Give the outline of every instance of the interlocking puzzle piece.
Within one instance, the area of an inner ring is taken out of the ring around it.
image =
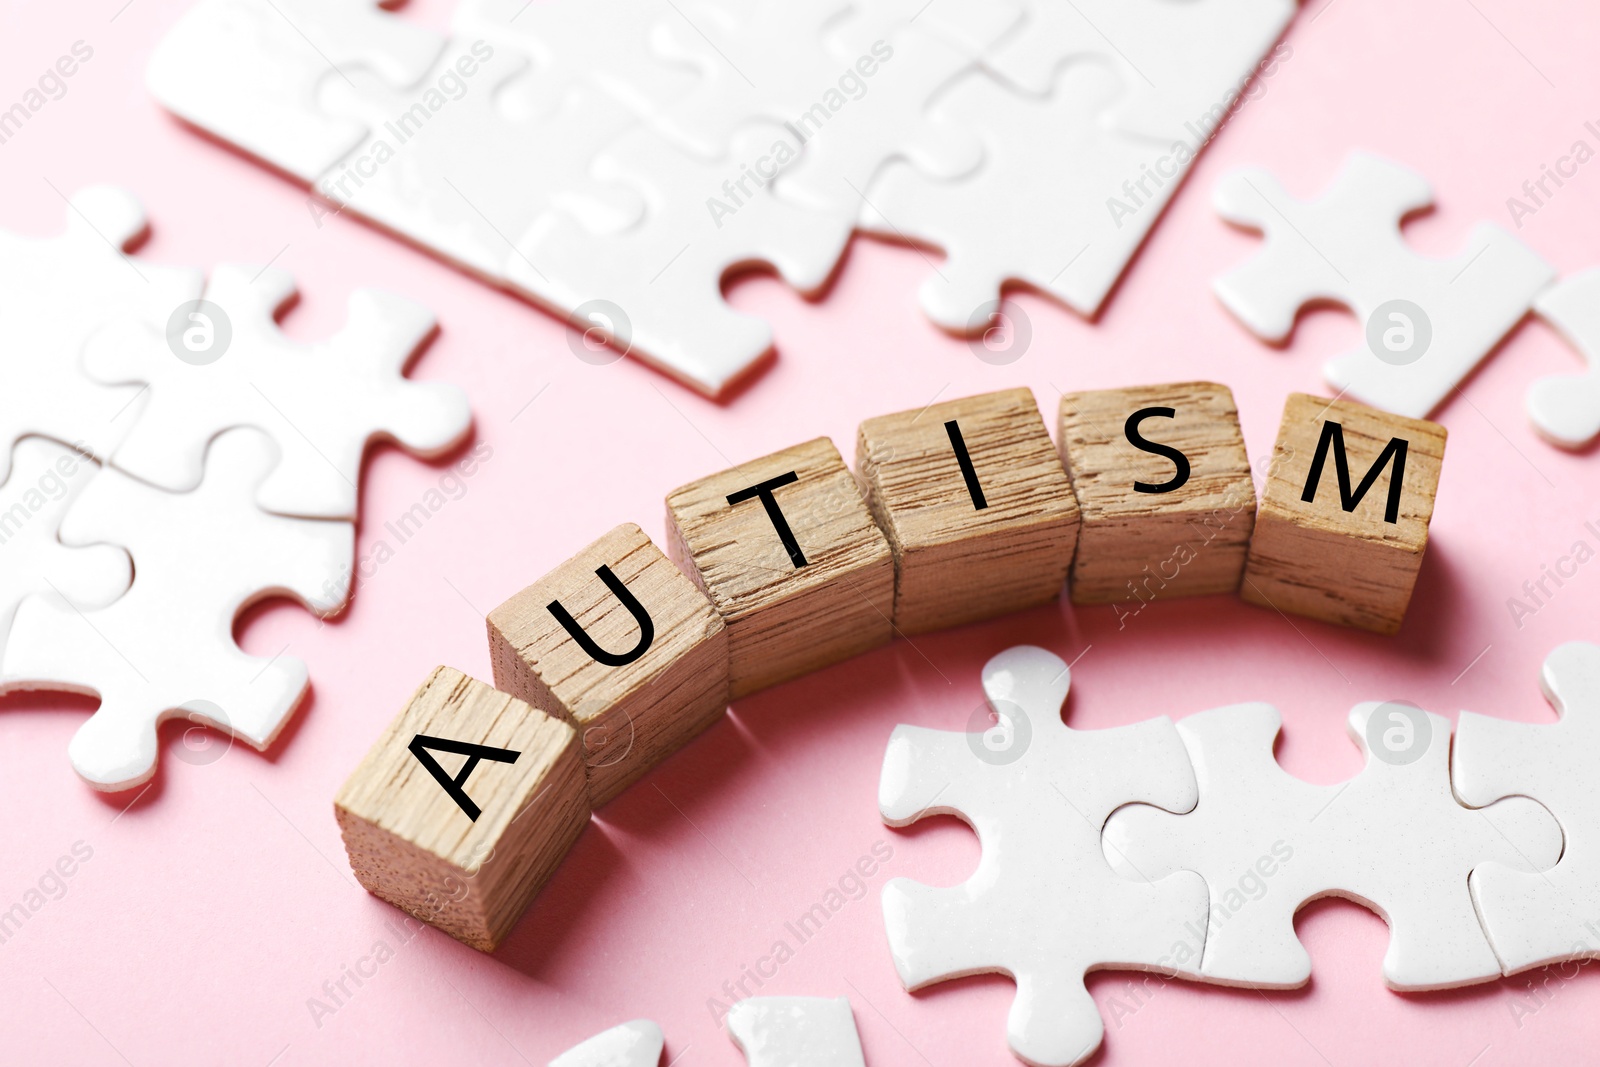
[[[798,151],[791,135],[780,127],[750,127],[734,137],[726,159],[706,159],[689,155],[653,131],[642,127],[625,134],[595,160],[595,175],[603,181],[625,181],[638,187],[648,201],[645,220],[621,233],[596,235],[562,213],[549,213],[534,226],[509,261],[509,277],[516,288],[587,330],[600,328],[621,351],[629,351],[695,387],[715,395],[755,364],[772,346],[771,328],[763,321],[733,310],[722,297],[721,282],[730,269],[767,262],[792,286],[810,295],[824,287],[850,236],[850,223],[814,213],[775,196],[753,172]]]
[[[112,455],[112,464],[149,483],[174,491],[188,491],[200,482],[207,445],[220,432],[240,425],[261,428],[274,439],[283,459],[260,484],[257,500],[263,509],[285,515],[353,520],[357,514],[362,459],[369,441],[388,439],[423,457],[440,455],[459,443],[470,429],[471,415],[464,393],[452,385],[407,381],[403,370],[434,330],[433,314],[410,300],[376,290],[359,289],[350,294],[347,326],[332,338],[308,345],[289,340],[279,329],[273,316],[295,296],[293,278],[282,270],[225,265],[216,269],[204,298],[231,322],[231,342],[217,329],[213,342],[222,352],[200,362],[177,358],[166,337],[133,322],[120,322],[89,340],[84,367],[100,381],[148,383],[150,395],[140,420]]]
[[[71,198],[65,233],[40,240],[0,231],[0,335],[6,339],[0,355],[0,480],[5,481],[13,441],[27,434],[47,436],[101,457],[107,456],[138,414],[137,389],[107,387],[92,380],[81,368],[82,346],[91,334],[113,318],[127,317],[158,330],[176,307],[199,296],[203,281],[201,272],[136,262],[123,254],[146,230],[145,212],[130,194],[114,187],[98,186],[82,189]]]
[[[1576,348],[1588,366],[1580,375],[1559,375],[1538,380],[1530,386],[1526,399],[1527,410],[1538,432],[1553,444],[1574,449],[1583,447],[1600,435],[1600,269],[1590,269],[1546,289],[1534,302],[1534,310]]]
[[[754,997],[738,1001],[728,1010],[726,1025],[731,1039],[744,1055],[748,1067],[866,1067],[848,998],[788,997]]]
[[[640,1019],[621,1024],[583,1042],[552,1060],[547,1067],[658,1067],[664,1046],[664,1037],[658,1025],[648,1020]]]
[[[1389,923],[1391,934],[1382,969],[1388,986],[1401,990],[1443,989],[1498,976],[1499,965],[1473,907],[1467,877],[1481,864],[1500,862],[1523,872],[1548,869],[1561,854],[1561,830],[1547,810],[1521,797],[1478,810],[1461,806],[1450,789],[1448,720],[1406,704],[1357,704],[1346,719],[1350,735],[1368,755],[1363,772],[1341,785],[1314,785],[1288,775],[1272,756],[1282,717],[1267,704],[1243,704],[1201,712],[1177,723],[1199,781],[1199,804],[1181,817],[1139,805],[1115,813],[1105,826],[1106,856],[1135,885],[1185,869],[1203,875],[1211,895],[1201,978],[1218,983],[1270,988],[1298,987],[1310,977],[1310,958],[1294,932],[1294,915],[1304,903],[1326,896],[1345,897],[1374,910]]]
[[[1556,866],[1537,874],[1486,862],[1472,874],[1472,894],[1486,930],[1507,975],[1564,959],[1600,956],[1600,795],[1594,787],[1594,769],[1600,749],[1600,646],[1572,641],[1553,650],[1544,662],[1540,685],[1559,717],[1558,722],[1538,724],[1507,721],[1467,712],[1460,714],[1452,768],[1456,793],[1468,804],[1485,805],[1505,797],[1531,797],[1545,805],[1561,825],[1566,846]]]
[[[1206,931],[1206,886],[1192,871],[1146,884],[1129,883],[1110,867],[1101,850],[1101,829],[1113,809],[1137,801],[1186,812],[1197,802],[1195,777],[1182,742],[1170,719],[1160,718],[1112,729],[1078,732],[1064,725],[1059,714],[1071,683],[1068,665],[1046,650],[1021,645],[992,658],[983,669],[983,685],[999,723],[981,735],[899,725],[889,740],[878,799],[885,823],[900,827],[932,814],[955,814],[975,828],[983,854],[970,880],[944,889],[896,878],[883,889],[885,921],[897,972],[910,990],[944,979],[991,972],[1008,973],[1018,984],[1007,1027],[1011,1050],[1030,1064],[1059,1067],[1086,1059],[1100,1043],[1104,1026],[1084,984],[1084,972],[1101,967],[1151,969],[1173,974],[1197,969]]]
[[[415,83],[427,73],[445,44],[442,36],[383,11],[381,0],[200,0],[180,18],[157,46],[146,72],[147,87],[166,109],[268,163],[310,183],[362,141],[366,131],[361,122],[326,114],[317,102],[318,86],[329,76],[347,80],[362,67],[400,88]]]
[[[85,608],[104,607],[126,591],[132,575],[129,559],[121,549],[104,544],[70,548],[59,541],[56,534],[64,516],[100,469],[89,457],[45,439],[29,437],[17,442],[11,450],[9,479],[0,485],[0,655],[4,651],[16,608],[29,593],[55,593],[66,602]]]
[[[549,109],[516,115],[504,98],[527,75],[527,61],[507,48],[495,49],[480,40],[454,42],[416,89],[396,91],[369,77],[354,81],[326,78],[321,99],[329,113],[359,116],[370,130],[365,140],[314,184],[319,193],[479,274],[500,281],[517,239],[544,213],[560,206],[596,230],[618,230],[635,223],[644,212],[643,198],[628,186],[599,187],[588,174],[592,156],[638,120],[622,104],[591,86],[573,85]]]
[[[287,518],[262,511],[254,501],[277,456],[270,441],[256,432],[238,431],[220,436],[208,450],[204,482],[191,493],[167,493],[111,468],[101,471],[81,493],[61,525],[61,541],[68,546],[107,542],[127,546],[137,569],[130,591],[105,608],[83,612],[53,594],[30,597],[18,609],[0,665],[0,689],[48,689],[100,695],[101,705],[74,737],[68,751],[76,771],[96,788],[119,791],[142,783],[155,772],[159,722],[184,713],[262,749],[269,747],[307,690],[305,663],[288,655],[265,659],[244,653],[233,640],[233,622],[244,608],[265,597],[291,596],[321,616],[338,612],[348,597],[355,534],[351,523]]]
[[[688,93],[696,85],[696,74],[686,66],[667,62],[649,43],[651,27],[669,18],[682,18],[669,0],[550,0],[531,4],[524,0],[461,0],[452,18],[452,30],[460,39],[483,37],[531,56],[537,65],[533,79],[538,96],[557,101],[575,84],[594,83],[639,115],[653,115]]]
[[[1028,93],[1048,94],[1063,63],[1088,60],[1108,64],[1120,74],[1128,94],[1112,106],[1107,116],[1118,129],[1169,144],[1176,139],[1196,152],[1216,129],[1245,86],[1255,67],[1285,29],[1298,7],[1296,0],[1106,0],[1023,0],[1023,23],[983,57],[987,66]]]
[[[778,193],[853,224],[862,209],[863,197],[876,174],[889,159],[901,159],[921,173],[944,181],[972,174],[983,160],[983,147],[975,132],[928,118],[927,102],[975,63],[965,48],[911,24],[897,30],[886,39],[865,40],[852,20],[847,33],[833,46],[840,65],[809,108],[790,119],[790,128],[799,134],[805,149],[797,163],[781,172],[774,186]]]
[[[988,328],[1003,285],[1018,281],[1050,294],[1085,316],[1094,315],[1171,196],[1193,158],[1108,130],[1099,117],[1121,90],[1117,77],[1102,67],[1081,64],[1062,71],[1053,94],[1044,98],[1021,96],[983,74],[970,75],[953,85],[932,108],[933,121],[976,133],[984,145],[985,161],[971,177],[949,183],[930,179],[906,163],[889,163],[868,190],[861,225],[890,238],[923,240],[943,248],[948,258],[919,290],[920,306],[939,327],[964,334]],[[1172,163],[1172,177],[1160,177],[1151,167],[1163,159]]]
[[[1285,340],[1292,331],[1299,308],[1323,299],[1348,307],[1363,324],[1368,343],[1325,364],[1325,379],[1343,395],[1413,418],[1423,418],[1434,410],[1524,316],[1537,293],[1555,277],[1553,269],[1507,231],[1485,223],[1474,228],[1461,255],[1437,261],[1418,255],[1405,244],[1399,224],[1408,215],[1431,205],[1434,198],[1424,178],[1406,167],[1360,152],[1351,154],[1329,188],[1316,201],[1296,201],[1268,171],[1253,167],[1225,176],[1214,192],[1215,207],[1226,220],[1265,235],[1261,254],[1213,282],[1222,303],[1250,330],[1271,343]]]

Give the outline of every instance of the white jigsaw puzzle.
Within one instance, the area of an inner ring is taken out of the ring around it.
[[[136,387],[109,389],[93,381],[81,368],[82,348],[87,338],[106,321],[119,316],[161,330],[174,307],[201,294],[202,272],[154,265],[128,257],[124,251],[147,230],[145,214],[131,194],[113,187],[96,185],[71,196],[63,235],[38,240],[0,230],[0,336],[6,338],[0,356],[0,482],[4,482],[14,440],[30,434],[45,436],[104,458],[138,418],[143,400]]]
[[[119,790],[145,782],[155,771],[159,722],[185,713],[263,750],[270,745],[305,693],[308,682],[305,663],[288,655],[260,658],[241,651],[233,639],[234,620],[244,608],[263,598],[290,595],[321,616],[336,613],[347,601],[355,530],[350,522],[290,518],[270,514],[255,505],[256,492],[278,461],[272,442],[254,430],[225,433],[208,450],[204,483],[189,493],[168,493],[110,468],[90,479],[61,524],[61,541],[70,547],[110,543],[125,545],[134,559],[135,577],[127,593],[104,608],[83,611],[52,593],[32,596],[19,606],[0,663],[0,691],[35,689],[63,690],[100,696],[100,706],[74,737],[68,751],[75,770],[96,789]]]
[[[1535,301],[1533,309],[1575,348],[1586,363],[1586,372],[1576,375],[1560,375],[1537,380],[1530,387],[1525,401],[1529,415],[1539,433],[1554,444],[1571,449],[1583,448],[1600,435],[1600,269],[1590,269],[1559,282],[1542,292]]]
[[[318,103],[319,86],[330,76],[347,80],[367,69],[399,88],[414,84],[426,74],[446,42],[439,35],[386,13],[377,0],[204,0],[191,6],[156,47],[146,71],[147,88],[168,111],[290,174],[310,183],[354,148],[367,132],[361,121],[327,114]]]
[[[1548,811],[1528,799],[1512,798],[1482,809],[1465,808],[1452,794],[1449,765],[1450,723],[1442,717],[1393,702],[1358,704],[1346,720],[1350,736],[1368,754],[1363,772],[1341,785],[1313,785],[1285,773],[1272,754],[1282,716],[1268,704],[1247,704],[1214,709],[1177,722],[1199,781],[1199,802],[1192,812],[1178,816],[1146,806],[1131,806],[1114,814],[1105,826],[1106,856],[1133,885],[1181,871],[1199,872],[1210,889],[1210,909],[1201,978],[1213,982],[1262,988],[1295,988],[1310,979],[1311,961],[1294,930],[1294,914],[1307,902],[1327,896],[1346,897],[1375,910],[1391,927],[1382,973],[1389,987],[1405,991],[1449,988],[1498,977],[1500,965],[1474,909],[1467,878],[1482,864],[1499,863],[1521,871],[1544,871],[1561,856],[1562,831]]]
[[[1443,261],[1422,256],[1408,248],[1400,229],[1402,219],[1434,203],[1427,181],[1410,169],[1369,154],[1352,153],[1330,186],[1314,201],[1294,199],[1271,173],[1256,167],[1226,175],[1213,192],[1216,209],[1227,221],[1263,233],[1264,247],[1256,257],[1216,280],[1213,288],[1225,307],[1256,335],[1273,343],[1288,339],[1300,308],[1320,300],[1342,304],[1356,315],[1366,336],[1362,347],[1334,358],[1323,367],[1328,383],[1351,398],[1410,417],[1423,418],[1439,406],[1530,309],[1536,295],[1555,277],[1553,269],[1507,231],[1487,223],[1474,227],[1460,255]]]
[[[51,441],[31,436],[16,442],[10,449],[9,477],[0,487],[0,657],[4,651],[17,606],[30,594],[55,594],[65,602],[87,609],[106,606],[127,590],[132,574],[128,556],[121,548],[105,544],[67,547],[56,536],[63,518],[99,469],[91,458]]]
[[[658,1067],[664,1046],[663,1034],[658,1025],[649,1020],[639,1019],[618,1025],[583,1042],[550,1061],[548,1067]]]
[[[898,725],[890,738],[880,783],[879,806],[886,824],[903,827],[929,815],[956,814],[976,830],[983,852],[974,875],[961,885],[941,889],[900,878],[883,889],[885,921],[896,970],[908,990],[975,973],[1008,973],[1018,985],[1007,1028],[1010,1048],[1030,1064],[1059,1067],[1080,1062],[1100,1046],[1104,1024],[1083,982],[1086,972],[1103,967],[1157,970],[1169,975],[1198,970],[1206,923],[1206,885],[1191,871],[1148,884],[1132,884],[1112,870],[1101,850],[1101,831],[1107,817],[1125,803],[1144,802],[1186,812],[1197,800],[1196,782],[1181,738],[1166,717],[1107,730],[1075,731],[1060,720],[1070,683],[1069,666],[1047,650],[1021,645],[990,659],[982,673],[985,692],[998,720],[1001,742],[991,746],[986,735]]]
[[[734,1003],[727,1013],[726,1024],[731,1039],[745,1056],[747,1067],[866,1067],[848,998],[775,996],[747,998]]]
[[[325,197],[538,304],[712,396],[725,390],[773,348],[770,327],[729,309],[720,292],[728,273],[766,264],[808,296],[826,285],[887,166],[887,223],[869,209],[864,224],[946,248],[954,284],[924,289],[923,304],[943,327],[976,334],[1005,282],[1030,284],[1091,315],[1104,300],[1197,153],[1228,113],[1294,10],[1293,0],[1148,0],[1071,4],[904,0],[460,0],[447,41],[363,0],[200,0],[157,48],[146,80],[172,112],[311,184]],[[493,51],[492,71],[463,74],[462,56],[483,67],[478,51]],[[933,180],[950,188],[897,192]]]
[[[273,317],[296,293],[292,277],[281,269],[218,266],[205,290],[205,301],[221,309],[231,324],[231,340],[224,344],[218,331],[208,358],[192,361],[176,357],[166,334],[124,319],[91,338],[85,349],[85,369],[100,381],[149,385],[144,414],[111,455],[113,465],[153,485],[181,493],[199,485],[209,443],[221,432],[244,425],[261,429],[275,441],[282,460],[260,483],[258,503],[268,511],[291,516],[353,520],[357,517],[362,460],[369,441],[390,439],[423,458],[439,455],[458,445],[471,428],[471,414],[464,394],[455,386],[406,380],[404,369],[436,328],[432,312],[405,298],[364,288],[351,293],[346,327],[328,340],[305,345],[284,336]]]
[[[1538,724],[1502,720],[1468,712],[1460,714],[1453,763],[1455,789],[1465,803],[1485,806],[1506,797],[1531,797],[1545,805],[1561,825],[1565,848],[1553,869],[1534,874],[1498,863],[1485,864],[1472,873],[1472,892],[1490,940],[1507,974],[1568,959],[1600,957],[1600,794],[1593,780],[1600,757],[1600,646],[1573,641],[1556,648],[1545,660],[1540,684],[1559,717],[1557,722]]]

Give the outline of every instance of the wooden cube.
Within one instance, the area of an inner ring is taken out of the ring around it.
[[[589,820],[589,806],[577,736],[572,726],[448,667],[438,667],[420,687],[339,791],[334,808],[351,865],[360,883],[372,893],[479,950],[493,951],[516,923]]]
[[[1078,508],[1072,488],[1030,390],[1021,387],[866,420],[859,426],[856,465],[870,510],[887,537],[895,563],[894,624],[902,633],[919,633],[986,618],[1048,602],[1062,591],[1078,538]]]
[[[1060,450],[1082,513],[1082,526],[1070,584],[1074,604],[1120,603],[1119,617],[1157,599],[1235,592],[1239,585],[1255,520],[1255,490],[1232,394],[1226,386],[1202,381],[1066,394],[1060,404]]]
[[[1293,393],[1286,404],[1241,590],[1244,600],[1283,611],[1387,634],[1394,634],[1401,625],[1426,546],[1447,433],[1439,424],[1395,415],[1350,402]]]
[[[720,717],[728,701],[728,637],[722,620],[703,593],[657,548],[636,524],[621,525],[491,612],[487,620],[495,686],[577,726],[589,778],[590,804],[599,807]]]
[[[894,578],[890,548],[863,501],[858,485],[831,440],[822,437],[682,486],[667,497],[669,553],[710,598],[727,625],[731,697],[738,697],[864,652],[891,640]]]

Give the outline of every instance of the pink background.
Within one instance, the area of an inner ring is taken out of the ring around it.
[[[1313,782],[1336,782],[1359,769],[1343,715],[1358,700],[1402,697],[1451,716],[1462,706],[1521,720],[1550,718],[1535,682],[1543,655],[1564,639],[1599,639],[1600,562],[1591,564],[1519,628],[1505,602],[1600,519],[1600,458],[1560,453],[1533,436],[1521,407],[1528,382],[1578,363],[1547,327],[1527,323],[1440,414],[1452,433],[1428,553],[1406,628],[1393,640],[1279,616],[1224,598],[1155,604],[1120,632],[1109,610],[1055,606],[890,647],[736,704],[727,719],[604,810],[502,951],[485,957],[430,929],[401,945],[387,925],[400,915],[353,884],[330,808],[334,791],[418,681],[438,662],[488,677],[482,613],[613,525],[633,519],[659,540],[665,492],[709,471],[824,433],[849,452],[861,418],[985,390],[1028,384],[1048,412],[1061,391],[1211,376],[1235,389],[1252,458],[1268,453],[1286,393],[1318,390],[1321,359],[1359,343],[1359,326],[1344,313],[1309,315],[1286,352],[1265,348],[1223,313],[1208,280],[1253,253],[1255,240],[1221,225],[1207,204],[1215,179],[1235,164],[1264,163],[1301,196],[1320,188],[1350,148],[1371,148],[1430,177],[1444,206],[1407,228],[1417,249],[1448,256],[1479,219],[1510,226],[1505,201],[1600,119],[1595,11],[1578,0],[1532,6],[1509,0],[1332,0],[1303,13],[1288,34],[1294,51],[1204,156],[1096,325],[1024,294],[1035,340],[1016,364],[990,367],[923,321],[913,295],[928,266],[914,250],[857,240],[825,300],[808,304],[767,276],[737,283],[731,301],[774,322],[778,359],[730,404],[712,404],[631,360],[599,368],[575,359],[557,322],[345,217],[313,226],[302,189],[179,127],[142,90],[144,59],[183,4],[100,0],[81,4],[9,3],[0,44],[0,103],[7,105],[79,38],[95,56],[0,154],[0,225],[38,235],[59,231],[66,209],[54,191],[111,181],[138,194],[154,222],[143,256],[161,264],[275,261],[297,275],[305,295],[285,329],[306,339],[337,329],[351,288],[374,284],[426,301],[444,326],[414,375],[464,385],[493,456],[437,516],[361,586],[347,615],[326,626],[291,604],[264,606],[240,623],[244,647],[267,656],[284,649],[309,661],[315,692],[272,753],[235,747],[213,763],[184,763],[182,730],[164,731],[161,773],[146,792],[103,798],[75,778],[64,749],[92,702],[32,696],[5,700],[0,727],[0,910],[11,905],[80,840],[93,856],[0,952],[7,1058],[19,1063],[540,1063],[593,1032],[636,1015],[660,1021],[679,1065],[740,1062],[706,1006],[878,841],[894,856],[759,992],[850,996],[870,1064],[1002,1064],[1010,981],[986,976],[904,994],[890,964],[876,895],[891,876],[954,884],[978,857],[976,838],[950,818],[903,833],[881,826],[874,799],[884,740],[897,722],[961,729],[978,701],[981,662],[1014,642],[1037,642],[1076,662],[1070,722],[1093,728],[1257,698],[1284,710],[1283,764]],[[1451,994],[1396,996],[1382,986],[1383,921],[1352,904],[1309,907],[1298,923],[1317,967],[1307,990],[1269,995],[1172,983],[1138,1006],[1117,972],[1090,979],[1109,1022],[1103,1063],[1200,1062],[1496,1064],[1580,1055],[1600,1032],[1600,980],[1587,968],[1528,975]],[[1590,164],[1519,232],[1564,274],[1592,265],[1600,239],[1600,163]],[[361,552],[442,477],[444,470],[384,449],[367,466]],[[306,1003],[382,938],[396,953],[319,1027]],[[406,15],[442,27],[450,2],[429,0]]]

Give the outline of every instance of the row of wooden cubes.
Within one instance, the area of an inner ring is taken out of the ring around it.
[[[728,701],[910,635],[1047,603],[1066,587],[1076,603],[1110,603],[1121,617],[1156,599],[1231,592],[1280,610],[1392,634],[1402,620],[1426,541],[1445,438],[1442,426],[1296,393],[1288,401],[1259,507],[1231,391],[1209,382],[1067,394],[1060,403],[1058,448],[1027,389],[988,394],[867,420],[860,426],[854,475],[829,439],[818,439],[701,479],[668,495],[666,554],[635,525],[621,525],[494,610],[487,618],[495,689],[443,667],[424,684],[341,791],[335,806],[354,870],[367,889],[476,947],[493,950],[598,807],[720,717]]]

